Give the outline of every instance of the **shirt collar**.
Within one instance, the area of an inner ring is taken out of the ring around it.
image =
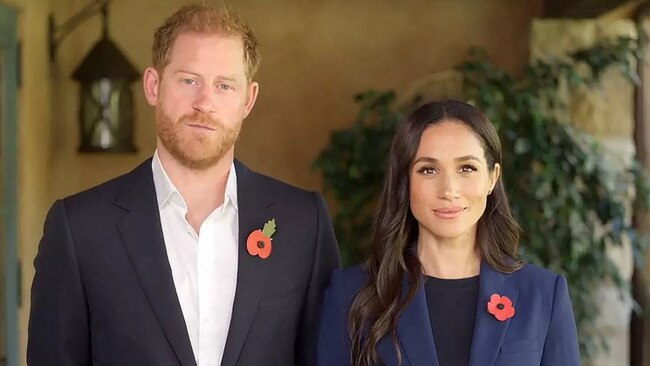
[[[158,206],[161,209],[168,201],[176,203],[185,209],[188,209],[183,198],[165,171],[158,154],[158,149],[154,153],[152,160],[152,171]],[[234,209],[238,212],[237,187],[237,180],[234,163],[231,165],[228,176],[224,196],[224,206],[231,204]]]

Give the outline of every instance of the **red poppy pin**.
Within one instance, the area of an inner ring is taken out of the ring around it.
[[[496,319],[500,321],[504,321],[514,316],[515,314],[515,309],[513,306],[512,302],[508,297],[497,294],[491,294],[490,300],[487,304],[487,309],[490,314],[494,315]]]
[[[247,239],[247,250],[250,255],[254,256],[258,256],[264,260],[270,256],[272,249],[272,235],[275,233],[276,229],[275,219],[272,219],[265,223],[262,230],[258,229],[251,232]]]

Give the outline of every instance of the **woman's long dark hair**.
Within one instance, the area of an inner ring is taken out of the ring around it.
[[[369,278],[366,284],[355,297],[349,313],[349,333],[352,344],[351,360],[353,366],[369,366],[382,363],[375,347],[384,336],[391,336],[397,355],[398,363],[402,365],[402,356],[397,337],[397,321],[402,311],[414,296],[422,280],[422,267],[412,243],[416,242],[418,234],[418,223],[410,211],[410,172],[424,131],[427,127],[449,120],[457,121],[471,128],[483,146],[488,167],[492,172],[496,163],[502,164],[501,145],[495,128],[483,113],[469,104],[458,101],[445,101],[426,104],[418,108],[397,128],[388,157],[386,176],[371,234],[371,253],[365,264]],[[523,265],[516,255],[519,238],[519,227],[511,213],[501,176],[487,200],[486,210],[477,223],[476,243],[481,259],[498,271],[509,273],[518,269]],[[401,295],[406,276],[409,284],[406,296]]]

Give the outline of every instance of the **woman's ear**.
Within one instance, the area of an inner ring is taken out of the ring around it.
[[[499,163],[495,163],[494,167],[490,175],[490,187],[487,195],[491,194],[499,179],[501,172],[501,168]]]

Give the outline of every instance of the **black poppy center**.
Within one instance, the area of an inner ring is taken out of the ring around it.
[[[497,304],[497,309],[502,310],[505,308],[504,304]]]
[[[260,241],[257,242],[258,249],[259,248],[261,249],[265,247],[265,243],[264,242],[260,240]]]

